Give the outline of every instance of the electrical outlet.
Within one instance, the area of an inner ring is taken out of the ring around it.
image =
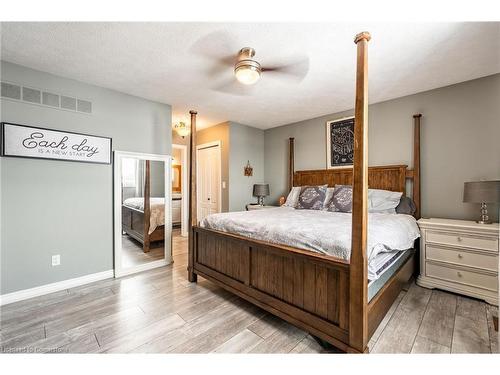
[[[59,266],[60,264],[60,256],[59,254],[57,255],[53,255],[52,258],[52,266]]]

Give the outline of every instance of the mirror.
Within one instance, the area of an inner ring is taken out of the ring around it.
[[[170,158],[165,156],[128,153],[115,151],[115,275],[119,276],[160,266],[165,265],[171,262],[171,176]]]
[[[182,184],[181,175],[182,177],[181,170],[181,166],[182,165],[178,164],[176,165],[172,165],[172,191],[175,193],[181,193],[182,189]]]

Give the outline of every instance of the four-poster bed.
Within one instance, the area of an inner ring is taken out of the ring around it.
[[[122,231],[141,243],[143,246],[143,252],[149,252],[151,243],[164,240],[165,236],[165,230],[164,225],[157,225],[151,232],[151,217],[152,209],[151,205],[155,203],[155,208],[163,211],[163,219],[164,222],[164,198],[156,198],[157,202],[152,202],[151,195],[151,173],[150,160],[145,160],[144,187],[144,197],[130,199],[123,202],[122,207]]]
[[[367,143],[368,139],[367,60],[367,44],[370,39],[369,33],[364,32],[356,35],[357,54],[354,155],[354,168],[302,171],[294,171],[294,139],[290,138],[289,171],[289,186],[352,184],[353,194],[351,250],[350,261],[310,251],[201,227],[197,221],[195,150],[196,144],[196,112],[191,110],[190,219],[188,274],[189,281],[196,282],[198,274],[271,313],[299,327],[347,352],[366,352],[368,340],[405,284],[415,271],[415,250],[411,251],[381,288],[369,301],[368,296],[367,245],[368,187],[406,193],[406,179],[413,180],[413,198],[420,214],[420,180],[419,138],[420,116],[415,114],[414,167],[411,171],[404,165],[368,167]]]

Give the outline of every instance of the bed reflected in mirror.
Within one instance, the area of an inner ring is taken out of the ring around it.
[[[134,157],[130,152],[123,155],[115,153],[115,168],[119,168],[119,179],[115,169],[115,184],[119,181],[120,191],[119,209],[120,223],[119,228],[115,228],[115,238],[116,244],[115,267],[122,274],[130,273],[134,270],[142,270],[151,268],[155,265],[167,264],[166,254],[170,252],[170,246],[171,230],[169,225],[170,219],[170,185],[165,183],[170,180],[170,171],[169,160],[157,160],[145,158],[141,156]],[[115,195],[115,211],[117,198]],[[116,232],[119,229],[119,239]]]

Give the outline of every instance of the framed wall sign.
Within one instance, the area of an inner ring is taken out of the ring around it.
[[[327,168],[330,169],[344,167],[348,167],[353,165],[354,147],[354,116],[326,122],[327,158]]]
[[[20,157],[72,161],[106,164],[111,164],[112,141],[111,138],[61,131],[4,122],[1,125],[1,155],[11,157]]]

